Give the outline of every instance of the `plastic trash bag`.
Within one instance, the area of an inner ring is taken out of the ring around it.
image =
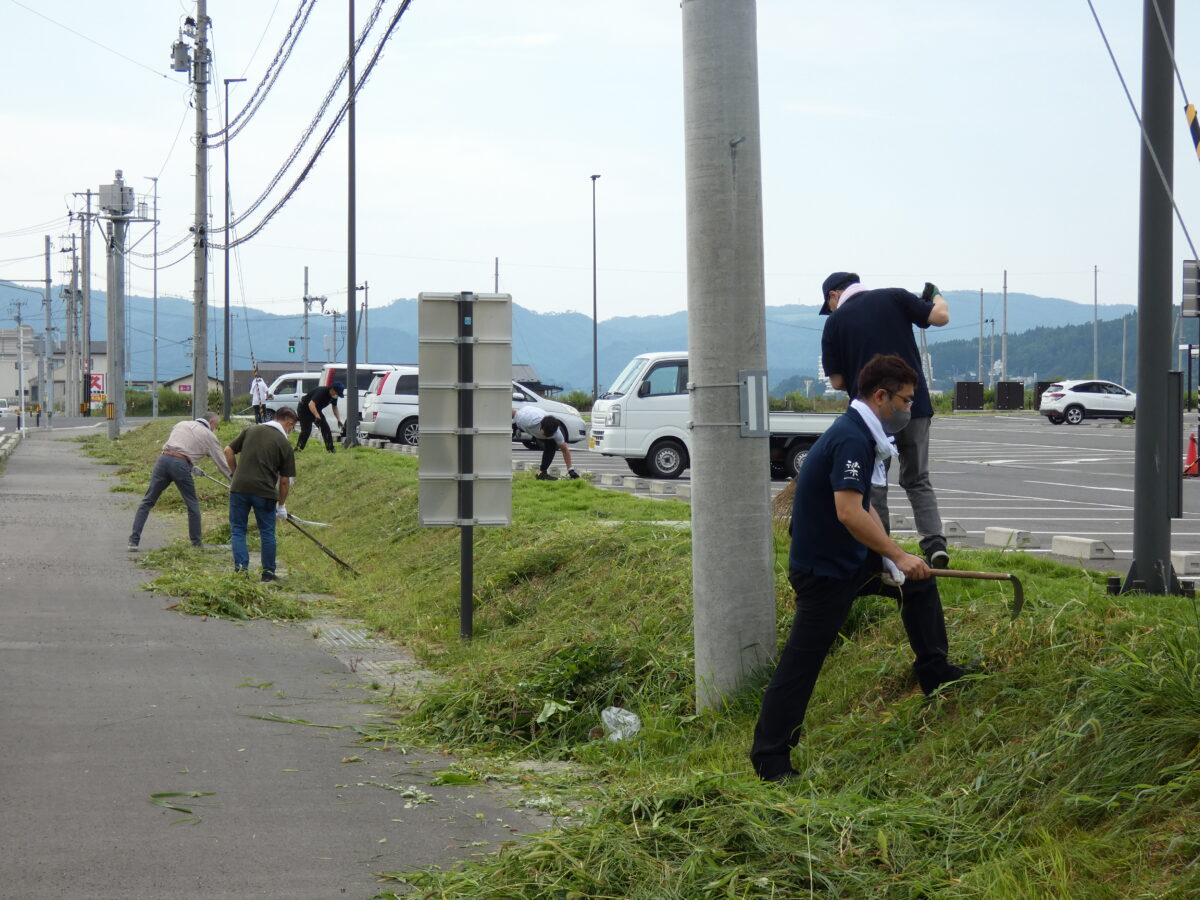
[[[618,707],[609,707],[602,710],[601,715],[602,725],[609,741],[616,741],[627,740],[635,736],[641,728],[641,720],[634,712]]]

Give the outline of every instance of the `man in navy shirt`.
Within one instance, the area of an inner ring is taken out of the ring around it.
[[[799,775],[789,761],[823,662],[858,596],[877,594],[896,599],[915,659],[913,669],[925,694],[963,676],[964,670],[948,661],[948,642],[937,584],[923,558],[907,553],[888,535],[870,501],[872,485],[887,479],[882,460],[896,452],[886,433],[903,422],[915,401],[918,374],[897,355],[876,355],[857,377],[858,399],[811,448],[796,480],[792,517],[789,579],[796,592],[796,613],[790,634],[765,694],[750,753],[755,770],[766,781],[786,781]]]
[[[897,354],[919,374],[910,423],[895,436],[900,459],[899,482],[910,500],[922,550],[933,567],[946,568],[950,561],[937,502],[929,476],[928,447],[933,409],[912,327],[945,326],[949,321],[948,305],[936,286],[928,283],[921,298],[901,288],[866,290],[855,273],[835,272],[824,281],[822,315],[828,315],[822,339],[822,365],[834,388],[845,390],[851,399],[858,395],[856,380],[865,363],[877,354]],[[890,530],[886,484],[873,487],[871,500],[886,529]]]

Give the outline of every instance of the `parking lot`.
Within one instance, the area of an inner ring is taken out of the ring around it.
[[[966,536],[953,538],[951,542],[982,547],[985,528],[995,526],[1029,531],[1041,547],[1027,549],[1031,553],[1048,554],[1053,535],[1069,535],[1104,541],[1116,555],[1115,567],[1122,570],[1132,557],[1135,426],[1121,426],[1110,421],[1054,426],[1038,415],[1000,415],[940,416],[935,419],[931,442],[931,474],[944,519],[959,524]],[[1200,553],[1200,479],[1184,479],[1184,519],[1172,520],[1172,550]],[[630,474],[623,460],[602,457],[578,446],[572,451],[580,471]],[[911,509],[893,471],[889,502],[893,516],[911,516]],[[534,453],[514,447],[514,459],[536,460]],[[1196,430],[1194,417],[1187,416],[1185,434]],[[781,491],[785,484],[776,480],[771,490]]]

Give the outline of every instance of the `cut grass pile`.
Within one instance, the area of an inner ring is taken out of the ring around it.
[[[463,643],[458,636],[458,532],[416,525],[416,462],[410,457],[367,449],[329,455],[311,447],[299,456],[300,477],[288,507],[301,516],[333,523],[320,537],[364,575],[348,577],[300,536],[284,535],[280,548],[290,570],[338,595],[340,608],[405,643],[446,678],[389,728],[407,741],[439,742],[469,756],[476,770],[494,769],[496,757],[566,760],[575,764],[565,797],[577,810],[557,832],[522,841],[454,871],[395,874],[431,897],[537,898],[1048,897],[1180,897],[1200,895],[1200,771],[1200,654],[1196,608],[1183,598],[1105,594],[1103,575],[1019,554],[960,551],[954,563],[963,568],[1014,572],[1026,586],[1027,609],[1015,624],[1006,615],[1012,589],[1003,584],[946,580],[941,584],[954,658],[982,660],[983,673],[930,702],[921,697],[910,674],[911,657],[895,610],[884,599],[860,600],[818,683],[795,764],[808,777],[784,788],[755,780],[746,756],[765,673],[720,711],[696,715],[693,709],[689,532],[661,522],[689,518],[686,504],[638,500],[578,482],[540,483],[525,475],[514,478],[514,526],[476,530],[475,639]],[[141,429],[104,450],[114,462],[147,470],[164,426]],[[635,711],[644,721],[638,737],[622,743],[599,739],[600,709],[614,704]],[[776,538],[780,638],[790,626],[791,598],[784,574],[786,544]],[[203,490],[211,526],[223,520],[222,498]]]

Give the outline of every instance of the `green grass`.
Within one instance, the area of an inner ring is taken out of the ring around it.
[[[337,608],[404,642],[446,679],[375,728],[375,738],[451,748],[473,775],[504,777],[523,785],[531,802],[571,808],[560,829],[516,843],[455,870],[395,874],[426,897],[561,898],[1180,898],[1200,895],[1200,648],[1197,607],[1185,598],[1106,594],[1103,574],[1019,554],[961,550],[954,561],[963,568],[1014,572],[1025,585],[1028,604],[1017,623],[1007,619],[1011,588],[999,582],[942,581],[953,657],[982,660],[984,671],[956,690],[929,702],[915,686],[902,627],[890,604],[881,599],[860,601],[817,686],[795,764],[810,778],[788,787],[761,784],[750,771],[746,753],[766,672],[719,711],[694,714],[690,593],[690,533],[654,522],[689,518],[686,504],[635,499],[578,482],[541,483],[516,475],[512,527],[476,530],[475,638],[458,638],[458,531],[416,525],[416,461],[408,456],[364,449],[331,456],[311,447],[299,456],[300,477],[288,505],[299,516],[334,523],[319,536],[363,575],[346,575],[298,535],[283,534],[281,555],[297,581],[337,595]],[[94,448],[142,483],[165,427],[155,425]],[[181,592],[220,594],[229,582],[203,570],[188,551],[157,560]],[[634,710],[645,723],[636,739],[615,743],[599,738],[600,710],[612,704]],[[783,538],[776,535],[779,638],[791,624]],[[205,521],[217,536],[224,518],[223,491],[205,481]],[[570,763],[556,775],[513,775],[512,761],[532,758]]]

